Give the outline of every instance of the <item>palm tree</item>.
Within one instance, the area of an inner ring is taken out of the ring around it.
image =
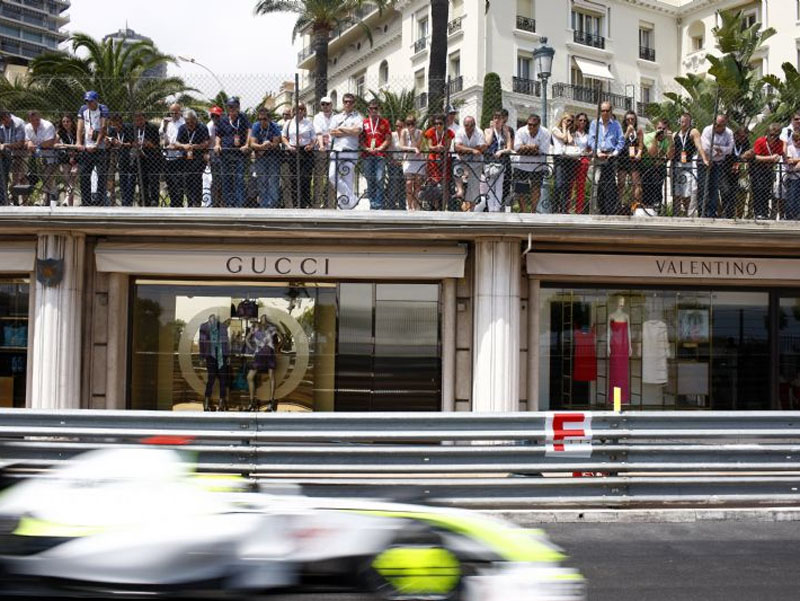
[[[66,109],[74,110],[82,104],[84,91],[96,89],[104,103],[112,110],[128,111],[141,110],[149,114],[160,115],[165,111],[168,101],[191,91],[179,77],[143,77],[147,70],[168,63],[175,63],[174,57],[161,53],[149,40],[123,44],[110,39],[99,41],[86,34],[77,33],[70,37],[71,52],[47,52],[34,59],[31,63],[29,72],[24,82],[25,90],[5,90],[6,95],[20,108],[36,108],[50,115],[54,115]],[[83,51],[86,56],[78,56],[78,51]]]
[[[332,32],[357,24],[365,34],[371,45],[373,40],[370,29],[361,20],[354,17],[368,4],[375,6],[381,14],[385,8],[393,6],[395,0],[257,0],[255,14],[262,15],[283,12],[295,13],[297,17],[292,34],[293,42],[300,33],[310,26],[312,33],[312,46],[315,55],[314,78],[315,102],[318,106],[320,99],[328,93],[328,45]]]
[[[367,114],[366,110],[368,105],[369,100],[376,99],[381,103],[381,115],[388,120],[393,129],[396,120],[403,120],[410,114],[417,115],[415,100],[415,94],[413,90],[404,89],[399,92],[394,92],[384,89],[377,92],[373,90],[369,90],[369,98],[362,98],[358,97],[356,100],[356,109],[362,114]]]
[[[430,114],[441,113],[443,109],[443,100],[445,93],[448,41],[447,27],[449,18],[449,0],[431,0],[431,35],[428,77],[428,110]]]

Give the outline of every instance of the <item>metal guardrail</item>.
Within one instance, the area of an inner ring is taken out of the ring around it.
[[[457,414],[405,413],[375,414],[210,413],[115,411],[50,411],[0,409],[0,462],[17,463],[35,470],[65,462],[87,450],[149,441],[183,448],[194,453],[199,470],[243,474],[263,482],[297,482],[310,495],[385,497],[414,495],[438,504],[498,508],[586,506],[620,507],[662,505],[800,505],[800,412],[697,412]]]

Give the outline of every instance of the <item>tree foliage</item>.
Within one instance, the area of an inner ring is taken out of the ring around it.
[[[494,112],[502,108],[502,89],[500,77],[497,73],[489,72],[484,76],[483,90],[482,107],[480,125],[481,128],[488,128],[492,119]]]

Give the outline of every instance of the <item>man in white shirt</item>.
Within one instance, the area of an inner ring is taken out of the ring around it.
[[[792,118],[791,123],[785,127],[781,130],[780,139],[787,147],[792,140],[793,133],[800,133],[800,111],[796,111]]]
[[[359,140],[363,127],[363,118],[355,109],[355,98],[353,94],[345,93],[342,100],[344,106],[342,112],[332,116],[330,134],[332,138],[332,158],[329,170],[329,179],[335,187],[337,196],[337,204],[339,208],[348,209],[354,208],[358,202],[353,186],[354,181],[356,161],[358,157]]]
[[[28,122],[25,126],[26,144],[27,149],[39,162],[38,173],[42,181],[42,191],[45,195],[44,199],[41,204],[47,205],[52,201],[58,201],[58,195],[56,191],[54,175],[58,167],[54,146],[56,141],[56,131],[52,122],[41,118],[40,112],[31,109],[28,114]]]
[[[105,184],[107,180],[107,164],[106,141],[109,113],[108,107],[99,103],[99,94],[95,91],[90,90],[85,93],[84,98],[85,104],[80,107],[77,117],[77,149],[79,150],[81,205],[86,206],[96,205],[105,206],[109,203]],[[93,197],[92,184],[92,172],[96,172],[96,193]]]
[[[721,114],[716,117],[714,125],[710,125],[704,128],[701,137],[701,146],[706,156],[698,164],[698,205],[702,217],[717,217],[720,183],[726,163],[726,158],[733,153],[734,139],[732,130],[727,127],[727,117]],[[727,198],[722,199],[724,207],[734,200]]]
[[[310,208],[312,203],[311,192],[311,176],[313,165],[313,150],[316,143],[316,137],[312,122],[306,115],[307,111],[305,103],[299,103],[296,108],[297,112],[294,118],[285,123],[282,133],[282,140],[287,153],[290,176],[288,183],[291,187],[292,207],[297,208]]]
[[[175,206],[182,206],[184,194],[184,179],[181,158],[183,154],[181,150],[169,148],[177,143],[178,130],[185,122],[182,113],[182,108],[180,104],[174,103],[169,108],[169,116],[163,120],[160,130],[160,135],[164,152],[164,178],[170,199],[170,206],[174,198]]]
[[[9,182],[12,186],[21,184],[24,177],[25,153],[25,124],[23,120],[7,111],[0,108],[0,189],[0,204],[8,204],[7,198]]]
[[[526,194],[530,194],[530,211],[535,213],[540,197],[542,184],[547,168],[547,157],[550,147],[550,133],[540,126],[541,120],[537,114],[532,114],[528,117],[526,125],[518,129],[514,138],[514,149],[516,153],[512,158],[513,176],[515,184],[515,192],[519,195],[520,207],[521,212],[527,212]]]
[[[459,159],[455,164],[454,173],[456,180],[466,179],[466,187],[464,202],[469,204],[469,209],[464,205],[465,210],[484,211],[487,203],[485,197],[478,202],[480,194],[480,180],[483,169],[483,155],[486,149],[486,144],[484,135],[476,125],[474,117],[469,116],[464,119],[463,127],[458,129],[454,139],[454,147]]]
[[[331,96],[325,96],[320,101],[321,110],[314,116],[313,126],[316,137],[316,145],[314,154],[313,175],[314,208],[334,208],[332,191],[327,176],[329,167],[328,162],[332,139],[330,135],[331,121],[334,115]]]

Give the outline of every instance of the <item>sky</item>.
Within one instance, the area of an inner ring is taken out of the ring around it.
[[[297,16],[290,14],[255,16],[252,11],[257,0],[229,0],[225,2],[206,0],[170,0],[166,2],[154,0],[73,0],[67,14],[71,20],[65,29],[68,33],[81,32],[99,38],[128,26],[138,33],[150,37],[161,51],[171,55],[192,58],[209,69],[213,75],[198,65],[181,61],[169,70],[170,74],[179,75],[205,95],[214,96],[220,87],[216,80],[220,81],[229,95],[240,95],[243,106],[253,106],[268,91],[277,89],[282,81],[293,79],[296,63],[296,54],[290,36]]]

